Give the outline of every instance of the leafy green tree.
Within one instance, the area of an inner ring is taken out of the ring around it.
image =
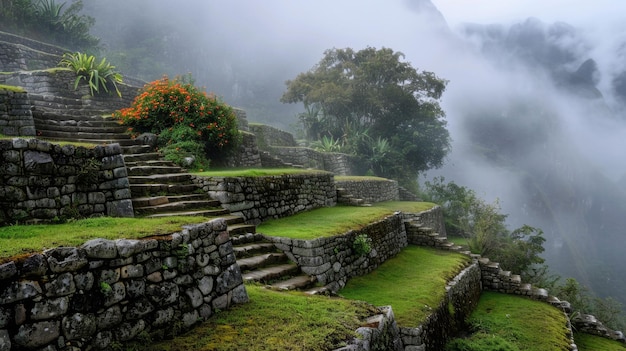
[[[521,274],[525,281],[536,283],[544,282],[549,280],[547,267],[543,266],[544,260],[540,255],[544,250],[543,245],[545,239],[540,229],[525,225],[512,231],[507,230],[506,221],[507,215],[502,214],[498,201],[488,203],[478,197],[474,191],[451,182],[446,183],[444,177],[438,177],[430,181],[426,181],[420,195],[426,200],[440,204],[443,209],[446,228],[451,234],[468,238],[468,244],[472,252],[488,257],[492,260],[500,263],[502,268]]]
[[[365,158],[365,162],[375,165],[371,170],[377,175],[398,179],[403,184],[412,184],[419,172],[441,166],[450,146],[449,134],[446,128],[445,115],[438,102],[444,92],[447,82],[431,72],[419,72],[407,62],[402,61],[405,55],[388,48],[377,49],[369,47],[358,52],[350,48],[327,50],[319,63],[309,71],[300,74],[293,80],[287,82],[287,89],[280,100],[285,103],[303,103],[308,113],[300,118],[309,137],[331,137],[352,146],[352,152]],[[367,138],[362,138],[363,134],[368,134],[370,144],[368,148]],[[358,141],[351,140],[360,132]],[[371,141],[378,146],[373,150]],[[370,161],[373,156],[379,157],[374,161]],[[370,150],[364,154],[362,148]],[[385,144],[383,153],[380,147]]]

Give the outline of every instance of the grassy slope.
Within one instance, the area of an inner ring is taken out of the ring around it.
[[[252,168],[248,168],[244,169],[218,169],[194,173],[194,175],[208,177],[253,177],[272,176],[276,176],[298,174],[305,174],[326,173],[328,172],[317,170],[307,170],[295,168],[282,168],[270,169],[258,168],[260,169]]]
[[[574,333],[575,342],[578,347],[578,351],[595,351],[599,350],[606,351],[622,351],[626,350],[626,345],[622,343],[597,336],[584,333]]]
[[[359,229],[384,218],[392,214],[396,211],[419,212],[432,208],[435,204],[419,202],[387,202],[377,204],[371,207],[362,207],[340,206],[316,209],[280,219],[266,221],[257,227],[257,231],[266,235],[308,240],[320,237],[328,237],[345,233],[351,230]]]
[[[339,293],[347,298],[366,301],[376,306],[391,305],[399,325],[409,327],[416,327],[429,315],[432,308],[436,308],[440,303],[445,293],[445,284],[466,266],[469,260],[468,256],[450,252],[414,246],[409,246],[396,256],[390,259],[368,275],[352,278]]]
[[[117,218],[101,217],[74,221],[66,224],[46,225],[21,225],[0,227],[0,262],[16,255],[37,252],[43,249],[60,246],[78,246],[89,240],[97,238],[114,239],[125,238],[129,239],[180,232],[183,225],[205,222],[208,218],[200,217],[142,218]]]
[[[313,296],[295,292],[277,292],[253,285],[246,285],[251,302],[216,314],[193,330],[172,340],[166,340],[158,343],[138,345],[136,350],[165,351],[205,351],[212,350],[217,351],[244,350],[251,351],[262,350],[266,351],[277,350],[319,351],[337,348],[355,336],[355,331],[366,317],[377,313],[372,307],[361,302],[323,296]]]
[[[476,331],[468,338],[455,340],[448,344],[448,351],[501,351],[513,350],[542,351],[557,351],[568,350],[570,342],[566,337],[566,319],[562,311],[545,303],[518,296],[484,291],[477,307],[468,321]]]

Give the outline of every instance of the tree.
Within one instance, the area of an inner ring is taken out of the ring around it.
[[[301,73],[293,80],[287,81],[287,89],[280,100],[285,103],[295,103],[302,102],[309,113],[303,121],[306,135],[320,137],[325,135],[352,146],[352,152],[363,157],[375,174],[412,183],[419,172],[441,166],[450,146],[449,134],[446,128],[445,115],[438,102],[444,92],[447,82],[431,72],[419,72],[407,62],[402,61],[405,55],[388,48],[377,49],[369,47],[358,52],[350,48],[327,50],[319,63],[307,72]],[[366,142],[354,142],[350,139],[356,135]],[[380,149],[381,145],[386,145],[383,154]],[[315,111],[314,119],[311,115],[311,111]]]

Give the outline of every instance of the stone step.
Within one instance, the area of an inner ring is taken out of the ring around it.
[[[211,207],[220,207],[221,205],[219,201],[211,199],[208,195],[202,194],[187,194],[183,195],[170,195],[172,196],[165,195],[161,196],[141,197],[133,198],[132,200],[134,208],[140,207],[153,206],[180,201],[187,201],[198,200],[211,201]]]
[[[251,224],[239,223],[241,224],[235,224],[229,225],[228,229],[232,236],[233,235],[240,235],[250,233],[256,233],[256,226]]]
[[[56,120],[48,120],[34,119],[35,125],[47,130],[64,131],[71,131],[95,133],[126,133],[127,127],[119,125],[118,123],[106,121],[86,121],[64,120],[60,121]]]
[[[38,137],[42,139],[50,141],[65,142],[71,142],[91,144],[97,145],[112,144],[118,143],[122,147],[122,151],[126,147],[136,145],[137,141],[130,139],[124,140],[102,139],[85,139],[75,138],[67,137],[69,138],[57,137],[52,137],[48,135],[45,130],[42,130]]]
[[[184,171],[181,167],[166,165],[168,166],[158,165],[147,165],[131,166],[127,165],[128,175],[131,176],[149,176],[159,174],[169,174],[184,173]]]
[[[158,174],[139,176],[130,176],[128,177],[130,184],[159,184],[186,183],[191,181],[191,174],[187,173],[170,173],[168,174]],[[195,188],[197,189],[197,185]]]
[[[127,165],[132,162],[145,162],[158,161],[161,156],[159,153],[155,152],[145,152],[147,153],[128,154],[124,154],[123,157]]]
[[[304,293],[311,295],[330,295],[331,291],[327,286],[317,286],[304,290]]]
[[[141,207],[134,207],[134,211],[136,215],[143,216],[161,213],[166,212],[177,212],[184,211],[205,209],[210,210],[214,210],[218,209],[223,210],[222,208],[216,208],[214,200],[199,200],[197,201],[181,201],[165,203],[157,205]]]
[[[144,183],[145,184],[130,184],[131,194],[134,197],[147,197],[151,195],[162,195],[160,196],[179,194],[187,194],[196,192],[198,189],[197,185],[193,184],[174,184],[152,183],[148,184]]]
[[[149,153],[153,152],[153,147],[149,145],[145,145],[138,144],[134,145],[127,145],[129,146],[121,145],[123,154],[134,154]]]
[[[239,259],[237,259],[237,263],[242,271],[252,271],[260,269],[271,265],[275,265],[280,263],[284,263],[288,261],[286,254],[279,252],[281,253],[272,252]]]
[[[150,166],[154,166],[158,167],[162,166],[169,167],[177,167],[173,162],[159,159],[157,158],[161,156],[157,153],[153,153],[156,154],[157,159],[154,159],[150,160],[151,159],[132,161],[127,161],[127,157],[124,157],[127,168],[144,166],[142,167]],[[143,155],[141,154],[136,154],[139,155]],[[147,154],[145,155],[149,155],[151,154]]]
[[[145,216],[145,218],[159,218],[163,217],[186,216],[193,216],[214,217],[218,217],[228,214],[228,211],[224,209],[206,209],[202,210],[186,211],[174,212],[170,212],[158,213]]]
[[[277,250],[275,245],[273,243],[265,242],[252,242],[254,243],[245,244],[238,246],[234,246],[233,250],[237,258],[245,258],[264,253],[269,253]]]
[[[294,277],[293,277],[283,281],[280,281],[270,285],[270,289],[277,290],[301,290],[306,289],[312,286],[316,282],[316,278],[308,275],[299,275]]]
[[[61,131],[46,129],[38,129],[43,133],[45,133],[45,136],[52,137],[82,139],[90,140],[94,139],[117,140],[132,140],[129,134],[121,133],[91,133],[87,132],[67,131]]]
[[[292,263],[280,265],[267,267],[257,270],[242,274],[244,282],[267,282],[278,279],[282,277],[290,276],[298,273],[299,269],[297,265]]]
[[[224,219],[227,225],[232,225],[242,223],[244,222],[244,220],[241,216],[230,214],[226,215],[225,215],[213,218],[208,218],[208,220],[219,218]],[[244,237],[248,235],[239,235],[235,236],[231,235],[231,240],[233,240],[233,245],[236,245],[235,239],[239,237]],[[246,240],[241,242],[249,242],[254,241],[254,239],[250,240],[250,241],[243,239],[240,240]],[[246,233],[249,234],[253,238],[254,238],[254,234],[250,233]]]
[[[48,109],[42,110],[35,106],[32,112],[34,118],[42,120],[54,120],[61,121],[65,120],[86,121],[91,121],[97,118],[103,118],[103,116],[110,116],[112,112],[103,110],[83,109]]]

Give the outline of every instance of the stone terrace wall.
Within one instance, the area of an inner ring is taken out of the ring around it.
[[[318,282],[325,285],[333,292],[339,291],[351,277],[364,275],[372,271],[388,259],[394,256],[407,245],[405,228],[401,214],[396,214],[357,230],[351,231],[342,235],[331,237],[324,237],[311,240],[304,240],[266,236],[270,240],[280,249],[287,254],[290,259],[298,264],[303,272],[316,277]],[[371,253],[361,256],[355,252],[353,243],[358,235],[366,235],[371,241]]]
[[[232,248],[225,221],[218,219],[207,223],[187,227],[182,232],[163,237],[140,240],[92,240],[77,248],[63,247],[52,249],[0,265],[0,350],[111,350],[115,344],[129,341],[143,335],[158,337],[176,334],[211,316],[217,310],[223,310],[234,304],[247,302],[248,298]]]
[[[229,167],[262,167],[262,160],[257,146],[256,139],[255,135],[245,131],[240,131],[242,136],[242,142],[238,149],[234,153],[228,160],[227,163]]]
[[[47,44],[26,38],[3,32],[0,32],[0,71],[6,72],[22,70],[32,70],[43,69],[57,66],[63,54],[66,50],[59,47]]]
[[[26,92],[14,92],[0,89],[0,134],[11,136],[36,136],[36,131],[31,110],[31,105]]]
[[[257,136],[258,142],[262,149],[267,149],[268,146],[276,146],[293,147],[298,146],[292,134],[288,132],[266,125],[260,124],[249,124],[249,130]]]
[[[35,222],[42,220],[51,220],[56,217],[95,216],[103,215],[129,217],[133,216],[130,188],[127,173],[120,146],[116,144],[95,147],[91,149],[69,145],[61,146],[34,139],[29,140],[16,138],[11,140],[0,140],[0,217],[0,226],[20,221]]]
[[[337,198],[333,175],[329,173],[320,172],[316,173],[254,177],[193,177],[194,181],[214,199],[219,200],[224,208],[235,214],[242,215],[247,223],[257,224],[271,218],[278,218],[292,215],[300,212],[317,208],[335,206]]]
[[[328,153],[320,152],[310,148],[302,147],[286,147],[270,146],[270,153],[287,163],[302,166],[307,168],[311,168],[323,170],[339,175],[352,175],[360,173],[354,158],[349,155],[340,153]]]
[[[433,208],[419,213],[404,213],[405,220],[419,224],[417,227],[432,229],[432,232],[437,233],[439,238],[447,238],[447,235],[443,217],[443,209],[439,206],[434,206]],[[435,245],[430,245],[424,242],[425,238],[419,236],[424,232],[417,229],[420,228],[412,228],[411,230],[407,228],[407,232],[409,244],[424,246],[437,246]]]
[[[389,179],[362,178],[358,180],[337,180],[335,181],[337,188],[344,188],[350,195],[364,200],[368,203],[373,203],[387,201],[395,201],[399,200],[399,191],[397,182]]]
[[[95,110],[111,111],[130,106],[140,88],[123,84],[117,84],[122,96],[118,97],[113,88],[109,88],[110,93],[103,92],[91,97],[88,86],[83,79],[79,85],[78,90],[73,89],[76,76],[73,72],[65,69],[52,69],[44,71],[20,72],[4,75],[0,75],[0,84],[18,86],[27,91],[34,109],[33,114],[40,113],[50,113],[60,115],[84,115],[81,110],[86,109],[90,115]]]

